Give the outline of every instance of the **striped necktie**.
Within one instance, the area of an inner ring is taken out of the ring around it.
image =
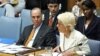
[[[35,29],[33,29],[30,34],[25,44],[26,48],[28,44],[30,41],[31,41],[34,35],[35,31]]]
[[[54,16],[50,16],[49,19],[49,21],[48,26],[51,27],[52,27],[53,21]]]

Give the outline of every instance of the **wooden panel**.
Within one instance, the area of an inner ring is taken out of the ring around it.
[[[66,3],[68,11],[71,11],[72,8],[75,4],[75,0],[67,0],[67,5]],[[100,9],[100,0],[93,0],[95,3],[97,7],[97,9]]]
[[[75,0],[67,0],[67,7],[68,11],[71,11],[72,8],[75,4]]]
[[[100,1],[98,0],[93,0],[95,3],[97,7],[97,9],[100,9]]]
[[[0,53],[0,56],[17,56],[13,54],[12,54]]]

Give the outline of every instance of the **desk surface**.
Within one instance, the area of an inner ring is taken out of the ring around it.
[[[47,51],[43,50],[38,50],[34,52],[33,51],[34,56],[39,56],[41,54],[45,53]]]
[[[0,53],[0,56],[16,56],[14,54],[10,54]]]
[[[29,55],[31,54],[31,55],[38,56],[41,54],[45,53],[46,51],[41,49],[41,50],[36,50],[32,52],[29,51],[29,53],[27,53]],[[0,56],[17,56],[15,54],[6,54],[6,53],[0,53]],[[25,53],[26,54],[26,53]]]

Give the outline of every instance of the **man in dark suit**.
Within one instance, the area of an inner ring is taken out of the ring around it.
[[[48,0],[47,3],[48,10],[47,10],[43,12],[44,14],[44,20],[47,25],[48,23],[48,26],[52,27],[50,28],[55,28],[57,23],[57,16],[60,12],[59,7],[60,1],[58,0]],[[51,16],[53,16],[52,20],[53,19],[52,25],[49,25],[49,20]]]
[[[42,15],[41,10],[40,8],[33,8],[32,11],[31,15],[32,13],[32,20],[34,24],[26,27],[25,28],[22,35],[21,36],[21,37],[17,43],[17,45],[24,45],[28,47],[36,47],[34,48],[43,47],[50,46],[54,48],[56,45],[56,37],[54,32],[52,32],[52,31],[47,25],[43,23],[42,19]],[[28,41],[30,38],[31,35],[32,37],[30,41]],[[33,31],[36,32],[32,34],[32,31]],[[34,30],[35,30],[36,31],[34,31]],[[33,35],[34,36],[32,36],[32,35]]]

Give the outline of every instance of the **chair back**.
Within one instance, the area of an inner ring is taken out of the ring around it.
[[[0,16],[4,16],[5,14],[6,9],[4,8],[0,8]]]
[[[88,39],[90,40],[88,42],[91,52],[90,56],[100,56],[100,41]]]
[[[20,29],[21,25],[21,18],[17,18],[13,17],[2,16],[1,18],[0,16],[0,41],[1,39],[0,43],[1,42],[5,43],[10,44],[15,42],[19,39],[21,31],[20,32],[21,27]]]

